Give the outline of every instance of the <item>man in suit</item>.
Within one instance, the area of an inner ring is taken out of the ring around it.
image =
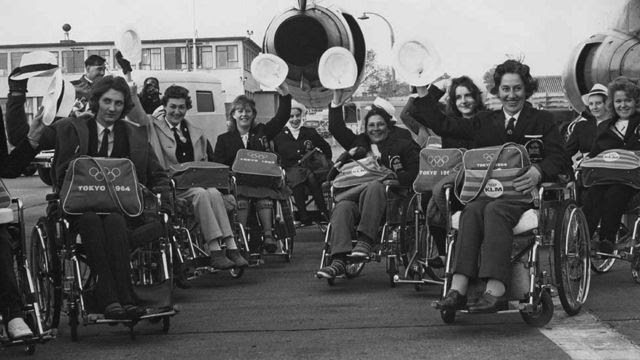
[[[89,107],[93,115],[87,114],[77,118],[68,118],[60,120],[48,127],[40,140],[43,149],[55,147],[56,153],[52,177],[55,188],[60,189],[70,162],[79,156],[85,155],[96,157],[129,158],[134,164],[139,182],[155,192],[167,193],[169,187],[167,174],[160,165],[148,142],[147,130],[123,119],[133,106],[130,91],[125,79],[118,77],[106,76],[96,82],[89,98]],[[129,260],[129,247],[127,233],[127,220],[119,214],[98,215],[92,211],[79,216],[69,216],[73,227],[81,236],[91,270],[98,275],[98,283],[96,287],[96,298],[102,302],[105,318],[116,319],[138,318],[143,309],[137,308],[131,286]]]
[[[556,181],[559,176],[570,169],[570,160],[565,152],[559,130],[550,112],[533,109],[526,101],[537,89],[537,83],[530,74],[529,67],[515,60],[508,60],[497,67],[493,77],[494,83],[491,93],[497,95],[503,105],[501,110],[480,112],[471,119],[460,120],[446,116],[438,107],[438,99],[444,93],[435,86],[418,88],[419,97],[415,99],[414,118],[440,135],[472,140],[476,147],[498,146],[506,142],[525,144],[529,137],[541,137],[544,145],[544,153],[541,161],[535,164],[525,173],[514,180],[515,189],[526,193],[534,190],[541,181]],[[458,310],[467,306],[466,293],[469,279],[478,277],[487,280],[487,290],[477,302],[468,306],[471,312],[495,312],[506,306],[505,286],[511,275],[510,255],[512,248],[512,229],[530,205],[507,199],[496,199],[491,201],[475,200],[466,206],[461,216],[451,290],[438,304],[439,309]]]
[[[89,99],[92,88],[95,82],[101,79],[105,74],[105,64],[106,60],[100,56],[95,54],[89,56],[85,61],[85,72],[81,78],[70,82],[74,85],[76,92],[76,98],[83,104],[82,108],[78,107],[77,111],[82,112],[87,109],[84,107]]]

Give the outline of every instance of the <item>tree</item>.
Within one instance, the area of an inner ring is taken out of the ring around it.
[[[356,93],[360,93],[364,96],[377,96],[385,98],[396,96],[408,95],[410,91],[410,86],[405,83],[397,83],[395,93],[393,90],[393,78],[391,68],[387,66],[383,66],[378,64],[376,59],[377,55],[374,49],[369,49],[366,54],[365,61],[364,74],[363,79]]]

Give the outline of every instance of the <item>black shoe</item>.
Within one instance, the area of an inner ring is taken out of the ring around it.
[[[268,253],[274,253],[277,249],[277,244],[275,240],[274,240],[272,236],[266,236],[265,234],[264,239],[263,246],[264,250]]]
[[[508,306],[506,295],[504,294],[498,297],[494,296],[489,293],[485,292],[477,301],[476,303],[471,305],[468,309],[470,313],[494,313],[501,310],[505,310]]]
[[[462,295],[456,290],[450,290],[445,297],[439,301],[436,302],[435,305],[436,308],[442,310],[460,310],[465,308],[467,303],[467,295]]]
[[[128,318],[132,320],[136,320],[140,319],[140,317],[146,314],[146,310],[144,307],[138,306],[132,304],[128,304],[123,306]]]
[[[118,320],[125,320],[129,319],[128,315],[124,308],[118,303],[114,303],[105,307],[104,316],[105,319]]]
[[[181,289],[188,289],[192,287],[188,280],[184,274],[180,274],[182,275],[174,275],[174,282],[175,286]]]
[[[614,243],[608,240],[601,240],[599,246],[599,250],[601,253],[612,254],[614,251],[615,248]]]

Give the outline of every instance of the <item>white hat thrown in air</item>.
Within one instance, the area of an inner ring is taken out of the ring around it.
[[[281,58],[273,54],[261,54],[254,58],[251,64],[251,74],[261,85],[267,88],[276,88],[284,82],[288,74],[289,69],[287,63]]]
[[[114,43],[115,43],[115,48],[119,50],[122,54],[122,56],[132,64],[137,64],[141,62],[142,52],[142,48],[141,39],[137,31],[132,27],[132,26],[128,26],[123,29],[117,33]]]
[[[395,107],[388,101],[382,98],[378,97],[374,100],[374,101],[372,105],[377,106],[375,107],[381,108],[390,115],[392,119],[395,119]]]
[[[75,88],[70,81],[64,79],[60,69],[55,71],[48,89],[43,99],[43,118],[42,120],[45,125],[50,125],[56,117],[68,117],[72,110],[75,100]]]
[[[292,99],[291,105],[291,109],[299,109],[303,115],[307,110],[307,109],[303,104],[299,102],[294,99]]]
[[[352,87],[356,82],[358,74],[357,64],[353,55],[350,51],[342,47],[337,46],[328,49],[324,52],[319,61],[318,70],[319,79],[324,88],[333,90],[336,89],[344,89]]]
[[[37,76],[48,76],[52,74],[52,71],[58,68],[56,55],[48,51],[35,51],[33,52],[27,53],[22,56],[20,64],[20,70],[11,76],[11,80],[22,80]]]
[[[605,99],[609,98],[608,97],[608,91],[607,87],[601,84],[597,83],[596,83],[591,89],[588,93],[583,95],[582,98],[583,103],[587,106],[589,106],[589,97],[593,95],[599,95],[604,96]]]
[[[424,86],[430,83],[443,74],[440,57],[431,44],[425,39],[420,39],[413,38],[398,42],[392,48],[392,58],[393,66],[399,76],[412,86]]]

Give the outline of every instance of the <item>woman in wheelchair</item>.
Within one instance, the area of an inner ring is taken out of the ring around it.
[[[23,318],[23,307],[21,295],[17,284],[13,264],[13,252],[10,235],[7,224],[0,224],[0,313],[10,339],[19,339],[33,336],[33,332],[25,322]],[[28,129],[26,118],[10,117],[6,120],[10,123],[9,129],[22,129],[26,132],[10,133],[10,138],[21,140],[10,154],[7,147],[7,136],[5,132],[5,123],[0,109],[0,178],[14,178],[20,176],[25,167],[30,163],[37,153],[40,138],[44,129],[42,121],[42,108],[35,117]],[[0,183],[0,198],[8,197],[4,185]],[[13,90],[17,84],[9,78],[10,89]],[[26,86],[27,80],[23,80],[22,85]]]
[[[136,121],[147,128],[151,145],[161,165],[166,169],[173,165],[194,161],[213,161],[213,151],[204,129],[191,122],[185,117],[192,104],[188,90],[182,86],[172,85],[166,89],[162,99],[162,106],[150,117],[143,113],[139,102],[134,98],[136,117]],[[243,268],[248,266],[248,262],[242,256],[238,250],[222,194],[215,188],[207,188],[195,187],[184,190],[179,190],[176,194],[178,198],[183,199],[193,204],[194,213],[208,247],[211,257],[211,266],[217,269],[229,269],[235,267]],[[220,248],[222,241],[226,244],[227,254]]]
[[[255,102],[246,96],[242,95],[238,96],[232,103],[229,115],[229,131],[218,136],[214,152],[213,161],[227,165],[232,166],[239,149],[246,149],[260,151],[266,151],[270,148],[268,143],[281,131],[289,119],[291,108],[291,98],[284,84],[277,88],[280,94],[278,110],[273,118],[265,123],[255,123],[257,112]],[[262,227],[263,243],[264,249],[271,254],[277,250],[277,244],[272,235],[272,218],[273,200],[286,200],[289,196],[287,187],[277,190],[266,187],[260,187],[238,184],[237,188],[238,212],[238,217],[241,224],[246,227],[250,208],[250,201],[254,201]]]
[[[321,185],[328,172],[332,155],[331,146],[312,128],[302,126],[302,119],[306,111],[304,105],[292,100],[291,116],[286,126],[274,139],[275,148],[281,159],[282,165],[285,168],[287,183],[292,190],[301,223],[305,225],[311,225],[311,220],[306,209],[307,187],[311,192],[320,212],[321,217],[328,219],[327,210]],[[318,159],[321,164],[311,164],[313,159]],[[307,154],[311,151],[316,151],[317,153]],[[318,157],[322,157],[326,160],[324,162]]]
[[[530,74],[529,67],[515,60],[508,60],[496,67],[493,77],[494,83],[490,93],[497,95],[503,105],[501,110],[480,112],[470,119],[459,119],[447,116],[438,108],[438,100],[444,93],[434,84],[418,88],[419,97],[415,101],[414,117],[424,125],[434,130],[437,134],[470,140],[475,147],[497,146],[507,142],[525,143],[528,136],[541,136],[544,144],[544,154],[542,160],[534,165],[524,174],[514,179],[515,190],[525,193],[535,190],[541,180],[554,181],[557,176],[570,168],[557,125],[549,112],[534,109],[526,100],[536,91],[537,83]],[[510,258],[512,247],[512,229],[531,204],[505,199],[490,200],[477,200],[470,202],[464,209],[461,216],[450,291],[436,306],[442,310],[456,310],[468,307],[470,312],[495,312],[507,305],[505,285],[510,277]],[[475,303],[467,304],[467,288],[471,278],[487,279],[486,291]]]
[[[636,82],[624,77],[618,77],[608,85],[609,102],[608,103],[612,118],[601,123],[597,129],[597,134],[588,156],[593,157],[608,149],[640,150],[640,115],[636,107],[640,104],[640,88]],[[610,184],[606,185],[595,185],[586,189],[584,211],[586,216],[590,233],[594,235],[599,223],[599,251],[605,253],[611,253],[615,250],[614,246],[621,218],[630,201],[638,194],[638,190],[623,184]]]
[[[569,156],[574,157],[577,153],[581,155],[590,152],[597,133],[597,129],[600,124],[609,118],[609,112],[606,106],[606,102],[608,97],[607,88],[601,84],[595,84],[590,91],[582,96],[582,100],[585,106],[587,106],[589,111],[583,112],[580,117],[571,122],[567,127],[566,132],[567,141],[565,146]]]
[[[378,233],[379,228],[385,215],[386,205],[385,187],[381,181],[373,181],[356,192],[348,190],[338,195],[331,216],[330,244],[331,248],[331,264],[320,269],[316,275],[320,278],[332,279],[345,273],[346,257],[361,258],[369,256]],[[389,139],[391,128],[391,115],[384,109],[374,105],[364,118],[366,132],[356,136],[346,125],[343,118],[342,99],[342,90],[334,90],[334,95],[329,112],[329,131],[344,149],[363,148],[377,158],[380,164],[394,171],[401,185],[410,186],[417,175],[419,164],[419,147],[414,141],[400,138]],[[357,243],[352,247],[352,232],[355,227],[357,231]]]
[[[160,165],[149,144],[146,129],[132,125],[123,119],[133,106],[131,92],[123,77],[105,76],[94,84],[89,103],[92,114],[85,115],[77,118],[68,118],[58,121],[52,126],[46,128],[41,140],[41,145],[44,149],[55,147],[56,156],[52,167],[54,187],[59,190],[63,183],[69,163],[79,156],[85,155],[96,157],[129,158],[134,164],[139,182],[155,192],[163,192],[168,195],[169,181],[166,173]],[[132,290],[127,223],[138,220],[126,218],[118,212],[100,216],[94,212],[88,212],[81,215],[68,216],[73,231],[79,233],[87,256],[87,261],[92,273],[97,275],[96,297],[104,310],[104,318],[120,320],[139,318],[145,310],[136,306],[136,300]]]

